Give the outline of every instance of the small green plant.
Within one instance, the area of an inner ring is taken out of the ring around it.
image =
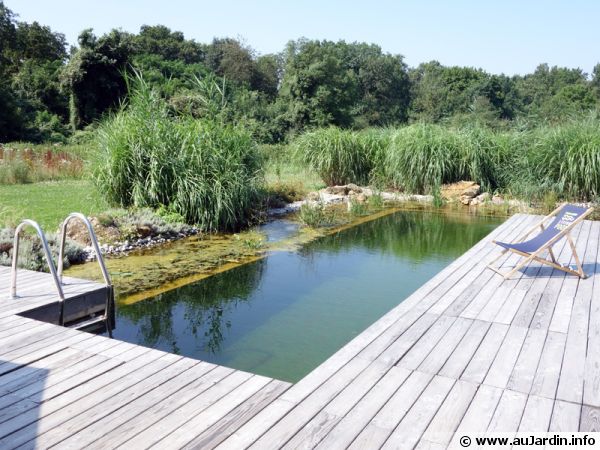
[[[177,224],[185,223],[185,218],[179,213],[172,208],[164,205],[160,205],[158,209],[156,210],[156,214],[166,222],[173,224]]]
[[[380,192],[377,191],[372,193],[372,195],[368,197],[367,203],[370,209],[379,209],[383,207],[384,206],[384,202],[383,197]]]
[[[312,203],[307,202],[301,205],[298,215],[300,221],[305,225],[313,228],[331,225],[335,222],[335,215],[333,211],[328,211],[325,207],[324,203],[320,201]]]
[[[367,214],[368,213],[368,209],[367,204],[352,198],[348,200],[348,211],[351,215],[356,216],[363,216]]]
[[[553,211],[556,207],[558,202],[558,198],[557,194],[553,191],[550,191],[545,193],[542,199],[542,206],[543,210],[549,213],[549,212]]]
[[[254,251],[262,249],[264,246],[264,241],[262,237],[256,236],[245,236],[243,237],[238,234],[234,234],[235,240],[240,242],[244,247],[250,250],[254,250]]]
[[[434,207],[437,208],[441,208],[444,204],[444,200],[441,193],[441,188],[439,184],[435,184],[432,189],[433,202],[432,202]]]

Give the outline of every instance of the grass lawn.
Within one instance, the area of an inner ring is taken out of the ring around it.
[[[271,163],[267,165],[265,172],[265,179],[268,186],[276,186],[280,184],[284,184],[295,187],[300,192],[305,194],[311,191],[315,191],[327,186],[322,180],[313,170],[307,167],[303,167],[298,163],[275,164]]]
[[[60,181],[10,185],[0,185],[0,226],[14,226],[22,219],[29,218],[38,222],[48,232],[53,232],[57,230],[60,223],[70,212],[81,212],[87,215],[96,214],[108,209],[108,205],[101,197],[92,183],[87,180],[64,180]]]

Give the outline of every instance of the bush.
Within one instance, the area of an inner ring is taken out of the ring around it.
[[[258,199],[262,181],[261,160],[256,147],[249,133],[240,128],[221,124],[209,119],[196,120],[189,116],[172,117],[165,101],[139,77],[133,82],[128,104],[98,128],[98,154],[94,173],[96,182],[110,201],[119,205],[157,208],[163,206],[206,231],[235,230],[248,223],[252,218]]]
[[[583,200],[594,200],[600,196],[600,121],[588,119],[584,121],[574,122],[551,128],[542,128],[536,132],[527,159],[527,170],[538,183],[553,188],[564,197],[576,198]]]
[[[24,233],[20,237],[19,248],[18,267],[31,270],[49,272],[48,267],[40,240],[36,235]],[[10,266],[12,262],[14,229],[0,229],[0,265]],[[66,269],[72,264],[83,262],[85,259],[85,254],[81,245],[67,238],[65,245],[65,251],[63,263]],[[47,238],[55,265],[58,257],[60,239],[57,234],[48,234]]]
[[[384,134],[378,130],[372,130],[361,132],[343,130],[333,127],[308,132],[302,135],[295,141],[294,145],[297,156],[304,162],[316,170],[327,185],[341,185],[349,183],[365,184],[370,181],[371,172],[384,146],[383,141]]]
[[[499,169],[504,162],[504,148],[498,145],[498,135],[480,128],[451,129],[436,125],[416,124],[398,130],[393,133],[378,168],[379,175],[388,185],[413,193],[431,192],[437,186],[462,180],[474,180],[489,190],[499,184]]]
[[[300,208],[298,215],[299,220],[305,225],[313,228],[331,225],[335,222],[335,214],[333,210],[327,210],[322,202],[318,202],[314,203],[303,203]]]

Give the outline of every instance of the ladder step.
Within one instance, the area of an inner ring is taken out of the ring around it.
[[[106,318],[103,314],[102,316],[93,317],[89,319],[81,321],[70,323],[65,325],[66,327],[77,330],[86,330],[98,328],[106,326]]]

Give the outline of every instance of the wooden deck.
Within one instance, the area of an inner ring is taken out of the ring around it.
[[[593,291],[600,286],[599,248],[600,222],[584,221],[573,233],[589,279],[583,280],[535,263],[508,281],[484,266],[499,251],[489,240],[513,238],[539,218],[517,214],[493,232],[295,385],[142,347],[47,324],[0,311],[0,448],[183,448],[397,448],[445,448],[455,431],[599,431],[600,427],[600,296]],[[562,241],[555,249],[561,263],[569,261],[568,247]],[[503,267],[514,264],[514,256],[508,256]]]
[[[0,318],[12,316],[16,314],[20,314],[50,323],[57,323],[59,314],[59,300],[52,276],[49,274],[19,269],[17,275],[17,298],[10,298],[10,281],[11,267],[0,266]],[[96,312],[104,310],[106,298],[106,286],[95,282],[68,277],[63,277],[63,290],[65,298],[65,322]]]

